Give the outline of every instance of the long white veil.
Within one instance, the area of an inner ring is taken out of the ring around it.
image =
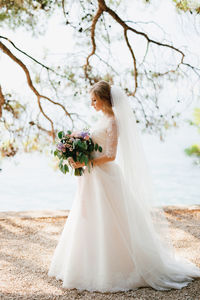
[[[137,125],[134,114],[128,101],[128,98],[119,86],[111,86],[111,98],[113,110],[117,121],[118,132],[119,136],[117,157],[123,175],[124,195],[126,209],[131,239],[131,250],[133,261],[139,273],[146,282],[156,289],[180,288],[188,284],[192,279],[192,277],[200,277],[200,269],[184,258],[177,257],[170,238],[168,222],[162,207],[157,206],[156,200],[154,194],[152,181],[146,160]]]

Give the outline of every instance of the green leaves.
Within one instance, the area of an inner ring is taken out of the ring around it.
[[[84,157],[84,162],[87,167],[89,160],[87,156],[85,154]]]
[[[63,159],[61,158],[59,165],[59,169],[60,169],[62,173],[67,174],[65,173],[69,172],[69,168],[67,164],[64,164],[63,166]]]
[[[68,172],[69,172],[69,168],[67,164],[65,164],[62,169],[62,171],[65,175],[67,171]]]
[[[185,151],[185,153],[190,156],[192,155],[199,156],[200,156],[200,145],[196,144],[194,146],[193,144],[190,148],[186,148]]]
[[[58,151],[60,150],[55,150],[54,152],[54,156],[57,156],[60,160],[62,158],[62,154]]]
[[[77,144],[81,149],[86,150],[87,150],[87,142],[85,141],[81,142],[83,141],[79,140],[78,139]]]
[[[58,157],[60,161],[59,164],[59,168],[61,172],[65,174],[69,171],[69,167],[72,167],[69,162],[65,163],[64,163],[68,158],[72,158],[75,162],[79,162],[87,167],[89,171],[93,166],[92,162],[90,165],[89,161],[92,159],[93,151],[97,151],[102,152],[102,147],[97,144],[99,143],[94,143],[92,139],[90,138],[85,139],[81,134],[72,139],[67,135],[71,135],[72,132],[68,129],[67,134],[62,131],[58,132],[58,137],[60,140],[58,144],[57,145],[57,149],[53,152],[54,156]],[[84,172],[84,168],[82,167],[80,168],[76,168],[74,171],[74,175],[79,176],[81,176]]]
[[[197,1],[195,2],[196,1],[182,0],[173,0],[174,3],[175,1],[176,7],[180,10],[181,10],[185,12],[189,11],[191,14],[195,12],[195,13],[199,14],[200,12],[200,5]]]
[[[100,146],[96,143],[94,147],[94,150],[96,151],[99,150],[97,151],[102,152],[102,147]]]
[[[65,132],[62,131],[58,132],[58,138],[61,139],[63,138],[64,134],[64,133]]]
[[[83,168],[77,168],[76,170],[75,168],[74,175],[77,176],[81,176],[84,172]]]
[[[200,108],[195,108],[194,111],[193,116],[194,114],[194,123],[199,126],[200,124]]]
[[[86,155],[81,153],[78,157],[79,162],[82,163],[84,162],[86,166],[87,166],[87,165],[89,161],[88,156]]]

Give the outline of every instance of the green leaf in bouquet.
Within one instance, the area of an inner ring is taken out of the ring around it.
[[[57,154],[57,156],[60,160],[62,158],[62,154],[58,151]]]
[[[86,151],[88,147],[88,146],[86,141],[84,141],[83,144],[85,148]]]
[[[62,156],[64,160],[67,160],[69,156],[67,152],[65,153],[63,153]]]
[[[78,140],[77,144],[81,149],[86,150],[87,150],[87,145],[86,141],[83,141],[83,142],[79,140]]]
[[[72,133],[73,132],[69,130],[68,129],[67,134],[71,135]]]
[[[76,176],[80,176],[80,172],[79,168],[76,168],[74,171],[74,175]]]
[[[79,153],[77,156],[77,161],[81,162],[82,153]]]
[[[84,161],[84,155],[85,154],[81,153],[79,159],[80,163],[83,163]]]
[[[87,156],[85,155],[83,155],[84,162],[87,167],[88,161],[89,161]]]
[[[67,164],[65,164],[62,169],[63,169],[63,173],[66,174],[66,172],[69,172],[69,168]]]
[[[94,147],[94,150],[97,151],[98,149],[98,144],[96,143]]]
[[[75,177],[76,176],[80,176],[84,173],[84,169],[82,168],[76,168],[74,172]]]
[[[94,144],[92,144],[94,143],[90,144],[88,148],[89,152],[92,152],[94,149]]]
[[[63,158],[61,158],[59,163],[59,167],[61,167],[62,169],[63,164],[62,166],[63,162]]]
[[[64,134],[64,133],[65,132],[62,131],[58,132],[58,138],[61,139],[63,138]]]
[[[54,152],[54,156],[57,156],[58,152],[58,150],[55,150]]]
[[[100,145],[98,148],[99,152],[102,152],[102,147]]]
[[[61,169],[62,173],[64,173],[65,175],[64,166],[62,166]]]
[[[73,148],[74,150],[79,143],[79,140],[75,140],[74,142],[73,140]]]

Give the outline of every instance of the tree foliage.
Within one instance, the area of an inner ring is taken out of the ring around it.
[[[198,144],[194,144],[189,147],[185,149],[185,153],[190,156],[194,156],[199,158],[199,160],[195,161],[195,162],[199,164],[200,162],[200,143]],[[195,126],[197,129],[200,135],[200,108],[196,108],[194,109],[193,118],[193,122],[192,120],[191,125]]]
[[[188,0],[173,0],[175,3],[178,10],[181,10],[185,12],[190,12],[191,14],[195,13],[199,14],[200,12],[200,4],[198,0],[194,1]]]
[[[94,1],[85,0],[73,1],[54,1],[46,0],[42,1],[18,0],[10,1],[0,0],[0,27],[9,28],[16,31],[21,28],[35,35],[42,35],[48,27],[48,22],[53,15],[57,14],[65,26],[72,28],[77,47],[77,53],[66,54],[67,60],[59,57],[55,63],[49,62],[48,55],[42,61],[32,56],[31,51],[28,53],[5,35],[0,35],[0,50],[22,69],[26,77],[28,86],[33,95],[34,100],[25,105],[19,95],[0,87],[0,127],[8,132],[8,140],[2,148],[4,154],[14,155],[20,145],[24,145],[25,150],[35,150],[36,144],[40,145],[49,144],[51,138],[55,139],[56,133],[62,129],[76,126],[77,121],[85,122],[79,110],[71,111],[69,99],[74,103],[81,97],[85,97],[91,85],[101,79],[120,85],[131,99],[134,112],[142,127],[152,132],[158,132],[162,138],[164,130],[172,126],[176,126],[179,114],[172,109],[164,113],[160,110],[159,99],[161,91],[172,83],[195,75],[195,80],[200,77],[200,69],[195,65],[188,63],[188,53],[183,49],[166,41],[165,32],[161,39],[153,38],[151,32],[147,28],[150,22],[137,22],[133,19],[127,21],[127,13],[123,0],[113,1],[98,0]],[[181,1],[171,0],[179,11],[188,12],[198,15],[200,8],[189,1]],[[120,57],[116,58],[116,47],[126,48],[129,63],[123,65],[120,61]],[[139,54],[136,45],[138,39],[142,39],[143,45]],[[164,60],[161,65],[156,64],[158,59]],[[143,1],[151,5],[152,1]],[[10,144],[16,145],[13,150]],[[181,100],[176,99],[177,103]]]
[[[50,0],[41,0],[43,1],[37,0],[32,1],[30,0],[15,0],[11,1],[5,0],[0,0],[0,18],[1,26],[5,28],[8,27],[12,29],[12,30],[16,30],[21,27],[26,30],[30,31],[33,35],[43,34],[46,28],[47,21],[46,23],[47,18],[53,14],[55,9],[61,5],[59,2]]]

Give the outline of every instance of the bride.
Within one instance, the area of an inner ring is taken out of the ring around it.
[[[192,281],[194,277],[200,277],[200,270],[196,265],[182,257],[177,256],[170,239],[168,224],[163,209],[157,205],[153,193],[151,179],[148,170],[135,119],[126,95],[119,87],[111,86],[106,81],[98,81],[91,89],[91,104],[98,111],[103,111],[102,116],[92,131],[92,139],[104,148],[102,152],[95,152],[92,160],[93,166],[90,171],[86,168],[83,176],[78,177],[78,188],[74,201],[57,246],[53,255],[48,274],[62,280],[64,287],[69,289],[74,288],[81,290],[108,292],[126,291],[149,286],[157,290],[180,289]],[[75,168],[80,168],[83,164],[71,161],[71,165]]]

